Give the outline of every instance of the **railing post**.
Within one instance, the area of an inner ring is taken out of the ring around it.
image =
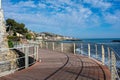
[[[83,46],[81,42],[80,53],[81,54],[82,54],[82,50]]]
[[[36,60],[37,62],[36,55],[36,45],[34,43],[34,47],[32,48],[34,48],[33,52],[35,57],[34,57]]]
[[[52,44],[53,52],[55,48],[54,47],[54,41]]]
[[[42,44],[42,40],[40,43],[40,44],[41,49],[43,45]]]
[[[26,69],[29,65],[29,58],[28,60],[29,56],[28,58],[29,51],[29,47],[27,45],[25,48],[25,67]]]
[[[25,44],[22,45],[23,49],[22,47],[23,54],[25,51],[24,47],[25,49],[24,45]]]
[[[88,56],[90,59],[90,44],[88,44]]]
[[[97,44],[95,44],[95,48],[96,58],[98,58],[98,54],[97,51],[98,53],[97,48]]]
[[[105,56],[104,46],[102,44],[102,63],[104,66]]]
[[[37,44],[36,49],[36,59],[38,62],[39,58],[39,54],[38,56],[39,50],[39,46]]]
[[[108,65],[110,71],[110,48],[108,46]]]
[[[63,52],[63,43],[61,43],[61,52]]]
[[[111,65],[112,63],[111,68],[111,78],[112,80],[116,80],[116,71],[115,73],[116,67],[116,60],[114,52],[112,50],[111,55]]]
[[[76,49],[75,44],[76,43],[73,43],[74,51],[74,56],[76,52],[75,51],[75,47]]]
[[[38,52],[37,46],[38,45],[34,44],[34,53],[36,61],[38,61],[38,53],[37,50]]]
[[[46,41],[46,49],[48,49],[48,43]]]

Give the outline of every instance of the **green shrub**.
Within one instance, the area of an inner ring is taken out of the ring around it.
[[[14,47],[13,42],[10,40],[8,40],[8,44],[9,48],[10,48]]]
[[[31,34],[27,33],[26,35],[26,39],[31,40],[32,39]]]
[[[8,40],[15,41],[20,41],[20,38],[16,36],[8,36],[8,38],[7,36]]]

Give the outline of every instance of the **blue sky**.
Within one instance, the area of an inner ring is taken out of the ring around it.
[[[2,0],[2,6],[4,10],[5,18],[5,19],[10,18],[14,19],[19,22],[24,23],[28,29],[29,29],[36,32],[50,32],[59,34],[67,36],[71,36],[79,38],[120,38],[120,0]]]

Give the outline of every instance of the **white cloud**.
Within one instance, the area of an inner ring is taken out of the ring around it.
[[[114,14],[108,13],[104,13],[104,18],[107,23],[112,24],[113,28],[117,28],[118,29],[119,28],[120,30],[120,11],[116,11]]]
[[[92,11],[88,8],[86,8],[81,5],[75,5],[75,3],[73,3],[68,0],[67,0],[64,2],[63,0],[59,0],[58,2],[56,1],[52,1],[54,2],[48,1],[48,2],[53,4],[53,8],[54,7],[58,9],[61,7],[65,9],[66,11],[65,13],[57,12],[55,10],[55,14],[53,15],[51,15],[51,14],[47,16],[40,11],[39,11],[36,13],[28,13],[28,10],[25,8],[23,7],[34,7],[38,5],[35,5],[33,1],[29,1],[23,2],[23,1],[16,4],[13,4],[9,3],[9,5],[14,9],[8,8],[7,8],[9,12],[5,12],[6,14],[6,18],[9,18],[10,17],[15,19],[21,22],[25,22],[26,26],[28,24],[35,24],[39,26],[39,25],[43,25],[48,27],[50,26],[56,28],[56,26],[58,27],[62,27],[62,28],[66,26],[69,27],[79,27],[83,28],[90,27],[94,27],[99,26],[99,18],[97,18],[98,16],[93,15]],[[42,8],[46,8],[48,6],[42,3],[39,3],[38,6]],[[65,3],[69,5],[72,5],[67,7],[63,6],[65,5],[60,5]],[[19,10],[21,10],[25,13],[19,13]],[[91,24],[91,26],[87,26],[90,24]],[[22,10],[25,9],[24,11]],[[73,6],[75,7],[72,7]],[[12,13],[9,13],[10,12]]]
[[[20,13],[20,12],[23,13],[27,13],[28,9],[29,8],[33,8],[37,7],[34,3],[34,1],[24,1],[26,2],[22,1],[21,1],[15,4],[11,3],[9,0],[7,1],[3,1],[3,8],[5,12],[9,12]],[[31,12],[32,12],[32,11],[31,10]]]
[[[21,1],[13,6],[16,7],[34,7],[32,8],[37,7],[34,3],[35,2],[30,0],[28,1]]]
[[[84,2],[92,5],[93,7],[103,9],[101,10],[105,10],[111,7],[113,5],[111,3],[105,2],[102,0],[84,0]]]
[[[46,5],[42,3],[40,3],[37,5],[41,8],[46,8]]]
[[[96,14],[94,14],[90,8],[83,7],[85,6],[81,4],[76,4],[76,3],[69,0],[57,0],[59,1],[53,0],[48,0],[41,3],[40,1],[38,4],[33,3],[35,2],[31,0],[27,1],[24,1],[26,2],[20,1],[19,3],[13,4],[12,3],[8,1],[9,2],[4,2],[4,5],[3,5],[5,12],[5,17],[8,18],[12,18],[20,22],[21,22],[25,23],[28,28],[34,30],[39,30],[41,27],[41,30],[51,30],[51,32],[54,28],[54,31],[59,32],[59,33],[63,31],[67,33],[74,34],[78,34],[77,32],[75,33],[72,32],[72,30],[80,30],[89,28],[93,28],[100,27],[100,26],[102,23],[101,18],[104,18],[106,22],[111,24],[115,26],[115,24],[120,25],[120,20],[119,11],[114,14],[109,14],[111,13],[104,14],[104,16],[102,17]],[[94,6],[102,9],[106,9],[110,7],[109,3],[100,2],[99,4],[94,0],[93,3],[89,2],[90,0],[87,1]],[[38,10],[32,13],[31,7],[36,9]],[[55,10],[51,11],[47,11],[48,8],[52,8]],[[61,8],[62,8],[62,11],[58,12]],[[49,3],[52,5],[47,5],[47,3]],[[65,31],[64,29],[65,27]],[[54,14],[51,14],[52,13]]]

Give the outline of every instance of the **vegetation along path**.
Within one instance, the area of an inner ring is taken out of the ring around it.
[[[38,62],[32,66],[26,69],[19,71],[18,71],[14,73],[0,78],[0,80],[110,80],[110,73],[107,67],[104,66],[98,62],[94,60],[84,56],[71,54],[69,53],[62,53],[48,50],[40,49],[39,52],[39,57],[41,60],[41,62]]]

